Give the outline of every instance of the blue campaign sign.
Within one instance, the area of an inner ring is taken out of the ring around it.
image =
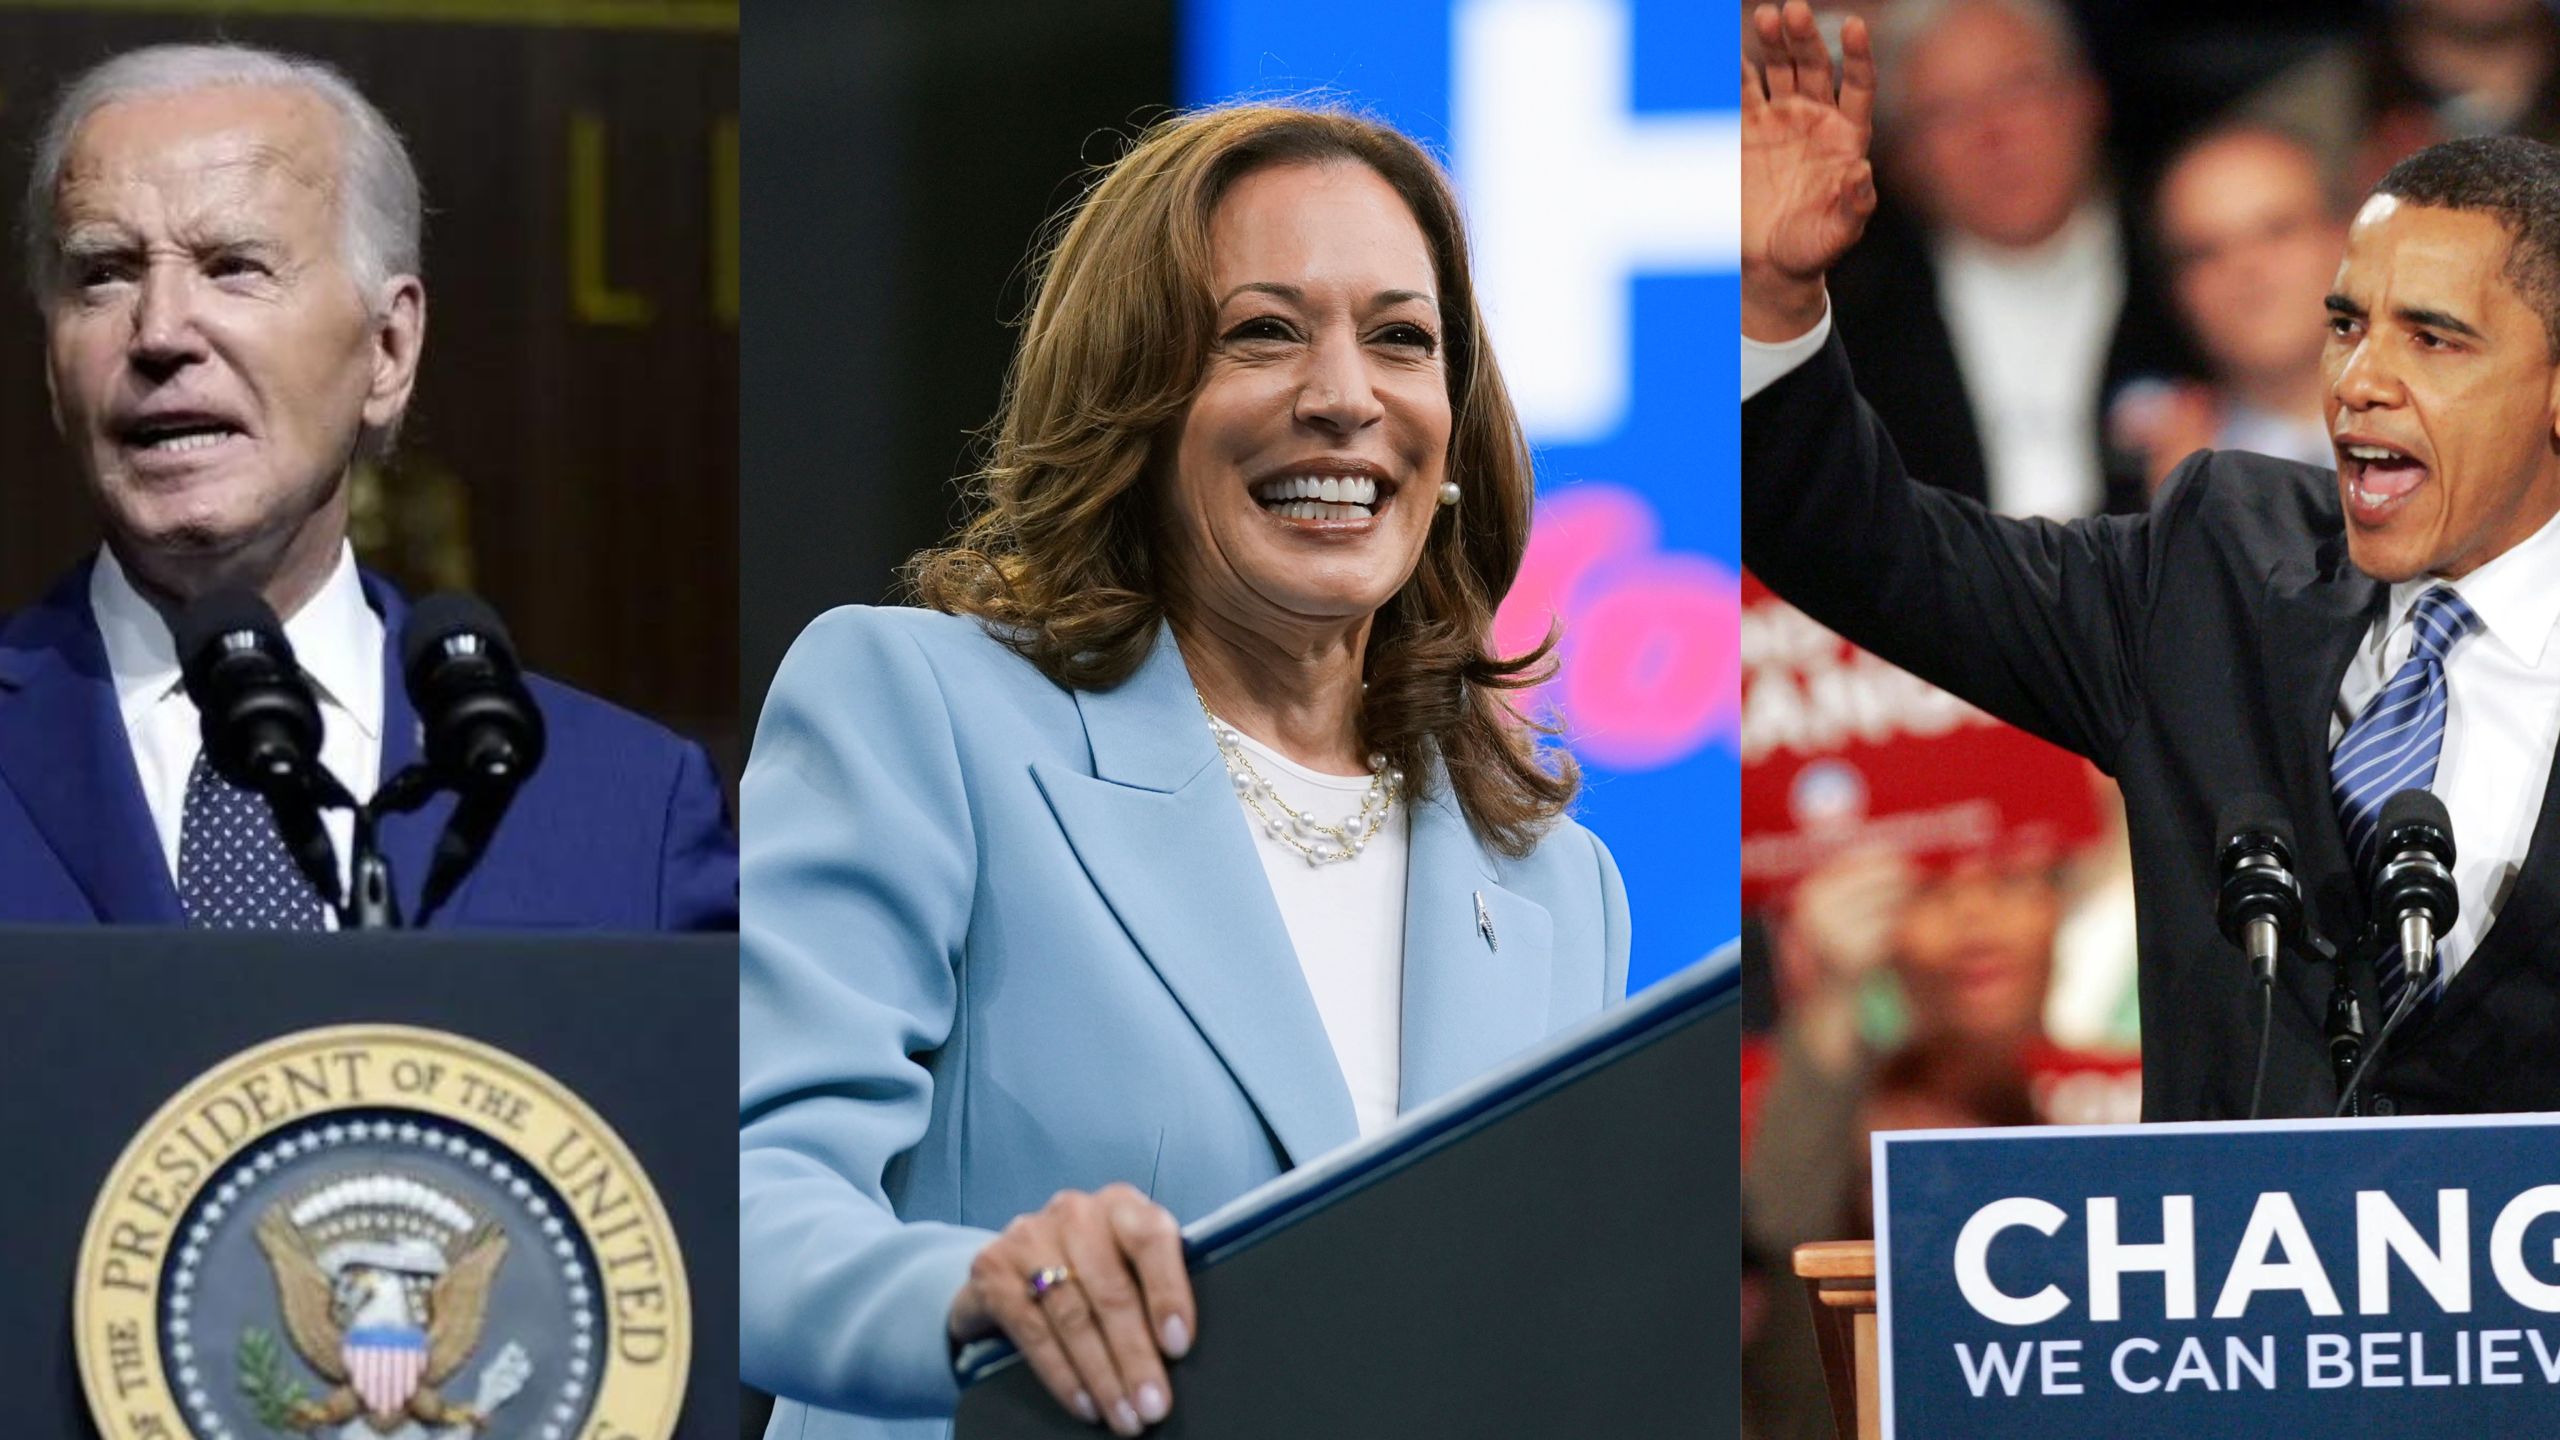
[[[1883,1398],[1887,1436],[2076,1437],[2429,1433],[2438,1435],[2549,1434],[2560,1428],[2560,1115],[1879,1133],[1874,1140]]]
[[[1388,120],[1434,149],[1451,168],[1465,202],[1494,345],[1536,454],[1541,500],[1535,538],[1494,636],[1506,653],[1534,646],[1555,616],[1565,624],[1561,674],[1532,704],[1560,719],[1587,781],[1578,816],[1612,847],[1636,917],[1632,987],[1678,971],[1732,936],[1738,925],[1738,139],[1732,18],[1694,0],[1186,0],[1182,93],[1189,104],[1245,98],[1311,98],[1352,105]]]

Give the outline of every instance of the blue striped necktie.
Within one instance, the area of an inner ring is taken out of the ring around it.
[[[2344,733],[2332,754],[2333,791],[2358,883],[2370,893],[2379,845],[2379,815],[2387,799],[2402,790],[2431,788],[2441,753],[2448,706],[2444,659],[2456,643],[2481,625],[2479,617],[2449,588],[2438,584],[2422,594],[2412,609],[2413,646],[2406,661]],[[2395,941],[2376,963],[2385,1015],[2397,1004],[2404,981],[2402,952]]]

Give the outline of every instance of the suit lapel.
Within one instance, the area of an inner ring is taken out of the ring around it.
[[[1035,781],[1094,885],[1153,970],[1233,1076],[1295,1166],[1349,1141],[1358,1133],[1350,1096],[1226,774],[1218,759],[1170,628],[1162,628],[1151,656],[1129,680],[1110,690],[1075,692],[1093,755],[1094,775],[1034,761]]]
[[[87,605],[88,566],[84,565],[0,633],[0,777],[18,797],[34,824],[105,923],[182,924],[185,919],[146,802],[119,712],[106,654]]]
[[[408,695],[400,663],[406,610],[404,598],[386,581],[370,572],[360,573],[366,599],[382,619],[384,630],[380,762],[376,782],[379,787],[422,758],[421,724]],[[435,843],[452,808],[451,799],[440,796],[417,812],[382,817],[377,837],[391,874],[404,924],[416,924],[419,903]],[[472,889],[468,881],[438,915],[437,922],[442,925],[466,907]]]
[[[2426,1023],[2431,1028],[2454,1023],[2498,983],[2503,974],[2520,964],[2547,963],[2547,943],[2560,923],[2560,877],[2553,873],[2560,860],[2560,784],[2560,766],[2555,766],[2555,775],[2546,778],[2542,801],[2524,859],[2495,918],[2459,971],[2446,986],[2438,1006]]]
[[[2365,901],[2353,873],[2331,788],[2329,727],[2346,670],[2386,596],[2386,587],[2355,570],[2347,561],[2344,537],[2328,537],[2308,562],[2281,562],[2270,578],[2261,640],[2269,694],[2282,709],[2275,734],[2308,738],[2307,745],[2278,744],[2286,809],[2296,818],[2299,872],[2320,877],[2313,898],[2318,917],[2330,933],[2345,933],[2363,923]]]
[[[1446,1093],[1538,1040],[1545,1032],[1552,973],[1553,917],[1545,907],[1501,885],[1445,782],[1431,787],[1432,798],[1412,808],[1402,991],[1400,1109],[1409,1109]]]

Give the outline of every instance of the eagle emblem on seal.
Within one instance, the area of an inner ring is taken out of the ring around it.
[[[521,1388],[532,1367],[522,1347],[511,1343],[484,1369],[471,1404],[450,1399],[445,1390],[480,1345],[493,1284],[509,1250],[506,1231],[438,1187],[405,1175],[378,1172],[337,1178],[270,1208],[256,1225],[255,1238],[273,1273],[286,1335],[305,1365],[333,1387],[317,1399],[295,1398],[269,1420],[287,1430],[345,1440],[365,1437],[472,1435],[486,1428],[491,1413]]]

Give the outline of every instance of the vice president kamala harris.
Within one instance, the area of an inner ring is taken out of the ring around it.
[[[1607,849],[1563,814],[1576,782],[1508,703],[1543,660],[1487,653],[1492,614],[1522,561],[1533,497],[1524,439],[1484,338],[1455,197],[1431,159],[1393,130],[1339,112],[1248,106],[1175,117],[1148,132],[1086,192],[1045,261],[970,524],[909,570],[921,607],[832,611],[803,634],[778,672],[742,785],[741,1373],[781,1397],[769,1435],[814,1440],[942,1435],[955,1402],[954,1344],[1002,1330],[1065,1407],[1119,1434],[1136,1434],[1174,1403],[1169,1365],[1217,1322],[1194,1311],[1176,1225],[1355,1138],[1621,997],[1629,942],[1624,892]]]

